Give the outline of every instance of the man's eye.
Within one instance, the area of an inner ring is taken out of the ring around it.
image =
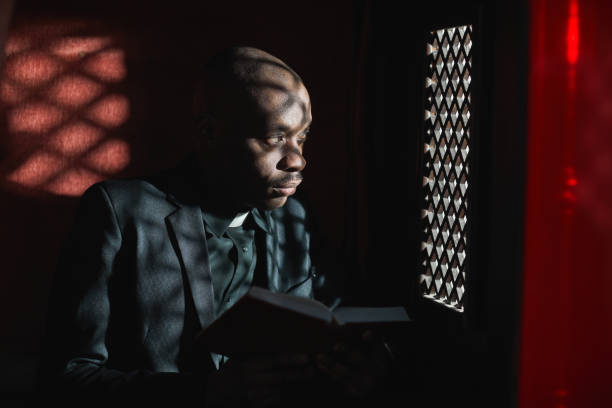
[[[298,139],[298,143],[300,146],[304,144],[306,142],[306,138],[304,137],[305,138],[300,138]]]
[[[274,135],[266,138],[266,142],[269,144],[273,144],[271,145],[282,143],[284,136],[282,135]]]

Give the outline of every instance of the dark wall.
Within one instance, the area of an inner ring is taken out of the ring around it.
[[[0,82],[0,224],[3,232],[0,242],[2,264],[0,278],[0,391],[5,399],[30,386],[45,318],[48,291],[59,248],[67,234],[79,195],[92,183],[106,178],[140,175],[172,165],[189,150],[188,136],[192,129],[190,112],[192,81],[198,66],[216,51],[233,44],[259,47],[283,59],[303,77],[311,96],[314,122],[305,155],[308,161],[302,195],[319,218],[326,245],[332,252],[343,246],[347,155],[345,146],[349,133],[350,97],[355,68],[353,61],[355,39],[354,8],[350,0],[297,7],[286,2],[202,2],[197,6],[187,2],[158,5],[151,2],[77,1],[25,1],[17,3],[9,30]]]

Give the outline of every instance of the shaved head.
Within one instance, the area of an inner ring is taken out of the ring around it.
[[[301,172],[306,164],[303,154],[303,147],[312,119],[309,95],[300,76],[280,59],[264,51],[249,47],[236,47],[225,50],[214,56],[202,70],[194,98],[194,111],[197,123],[195,150],[206,185],[215,191],[216,197],[220,191],[226,198],[221,205],[232,209],[236,206],[241,209],[254,207],[270,209],[284,205],[287,197],[293,194],[302,179]]]
[[[260,102],[268,103],[279,102],[271,100],[280,93],[286,95],[281,106],[274,106],[278,109],[289,108],[295,101],[295,93],[304,95],[306,91],[302,80],[298,74],[280,59],[260,49],[249,47],[233,47],[216,54],[203,68],[195,95],[194,108],[197,119],[208,114],[220,119],[237,108],[257,107]]]

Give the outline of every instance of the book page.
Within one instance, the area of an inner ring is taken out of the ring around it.
[[[334,311],[334,317],[338,324],[363,323],[374,323],[397,322],[404,322],[411,321],[404,307],[340,307]]]

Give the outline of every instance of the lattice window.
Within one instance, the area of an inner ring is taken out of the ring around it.
[[[443,29],[431,32],[426,48],[427,58],[427,72],[425,84],[425,135],[423,169],[423,186],[424,198],[422,210],[424,233],[421,248],[423,270],[419,278],[422,295],[463,313],[464,307],[466,265],[468,186],[469,174],[470,128],[472,45],[472,27],[468,25]]]

